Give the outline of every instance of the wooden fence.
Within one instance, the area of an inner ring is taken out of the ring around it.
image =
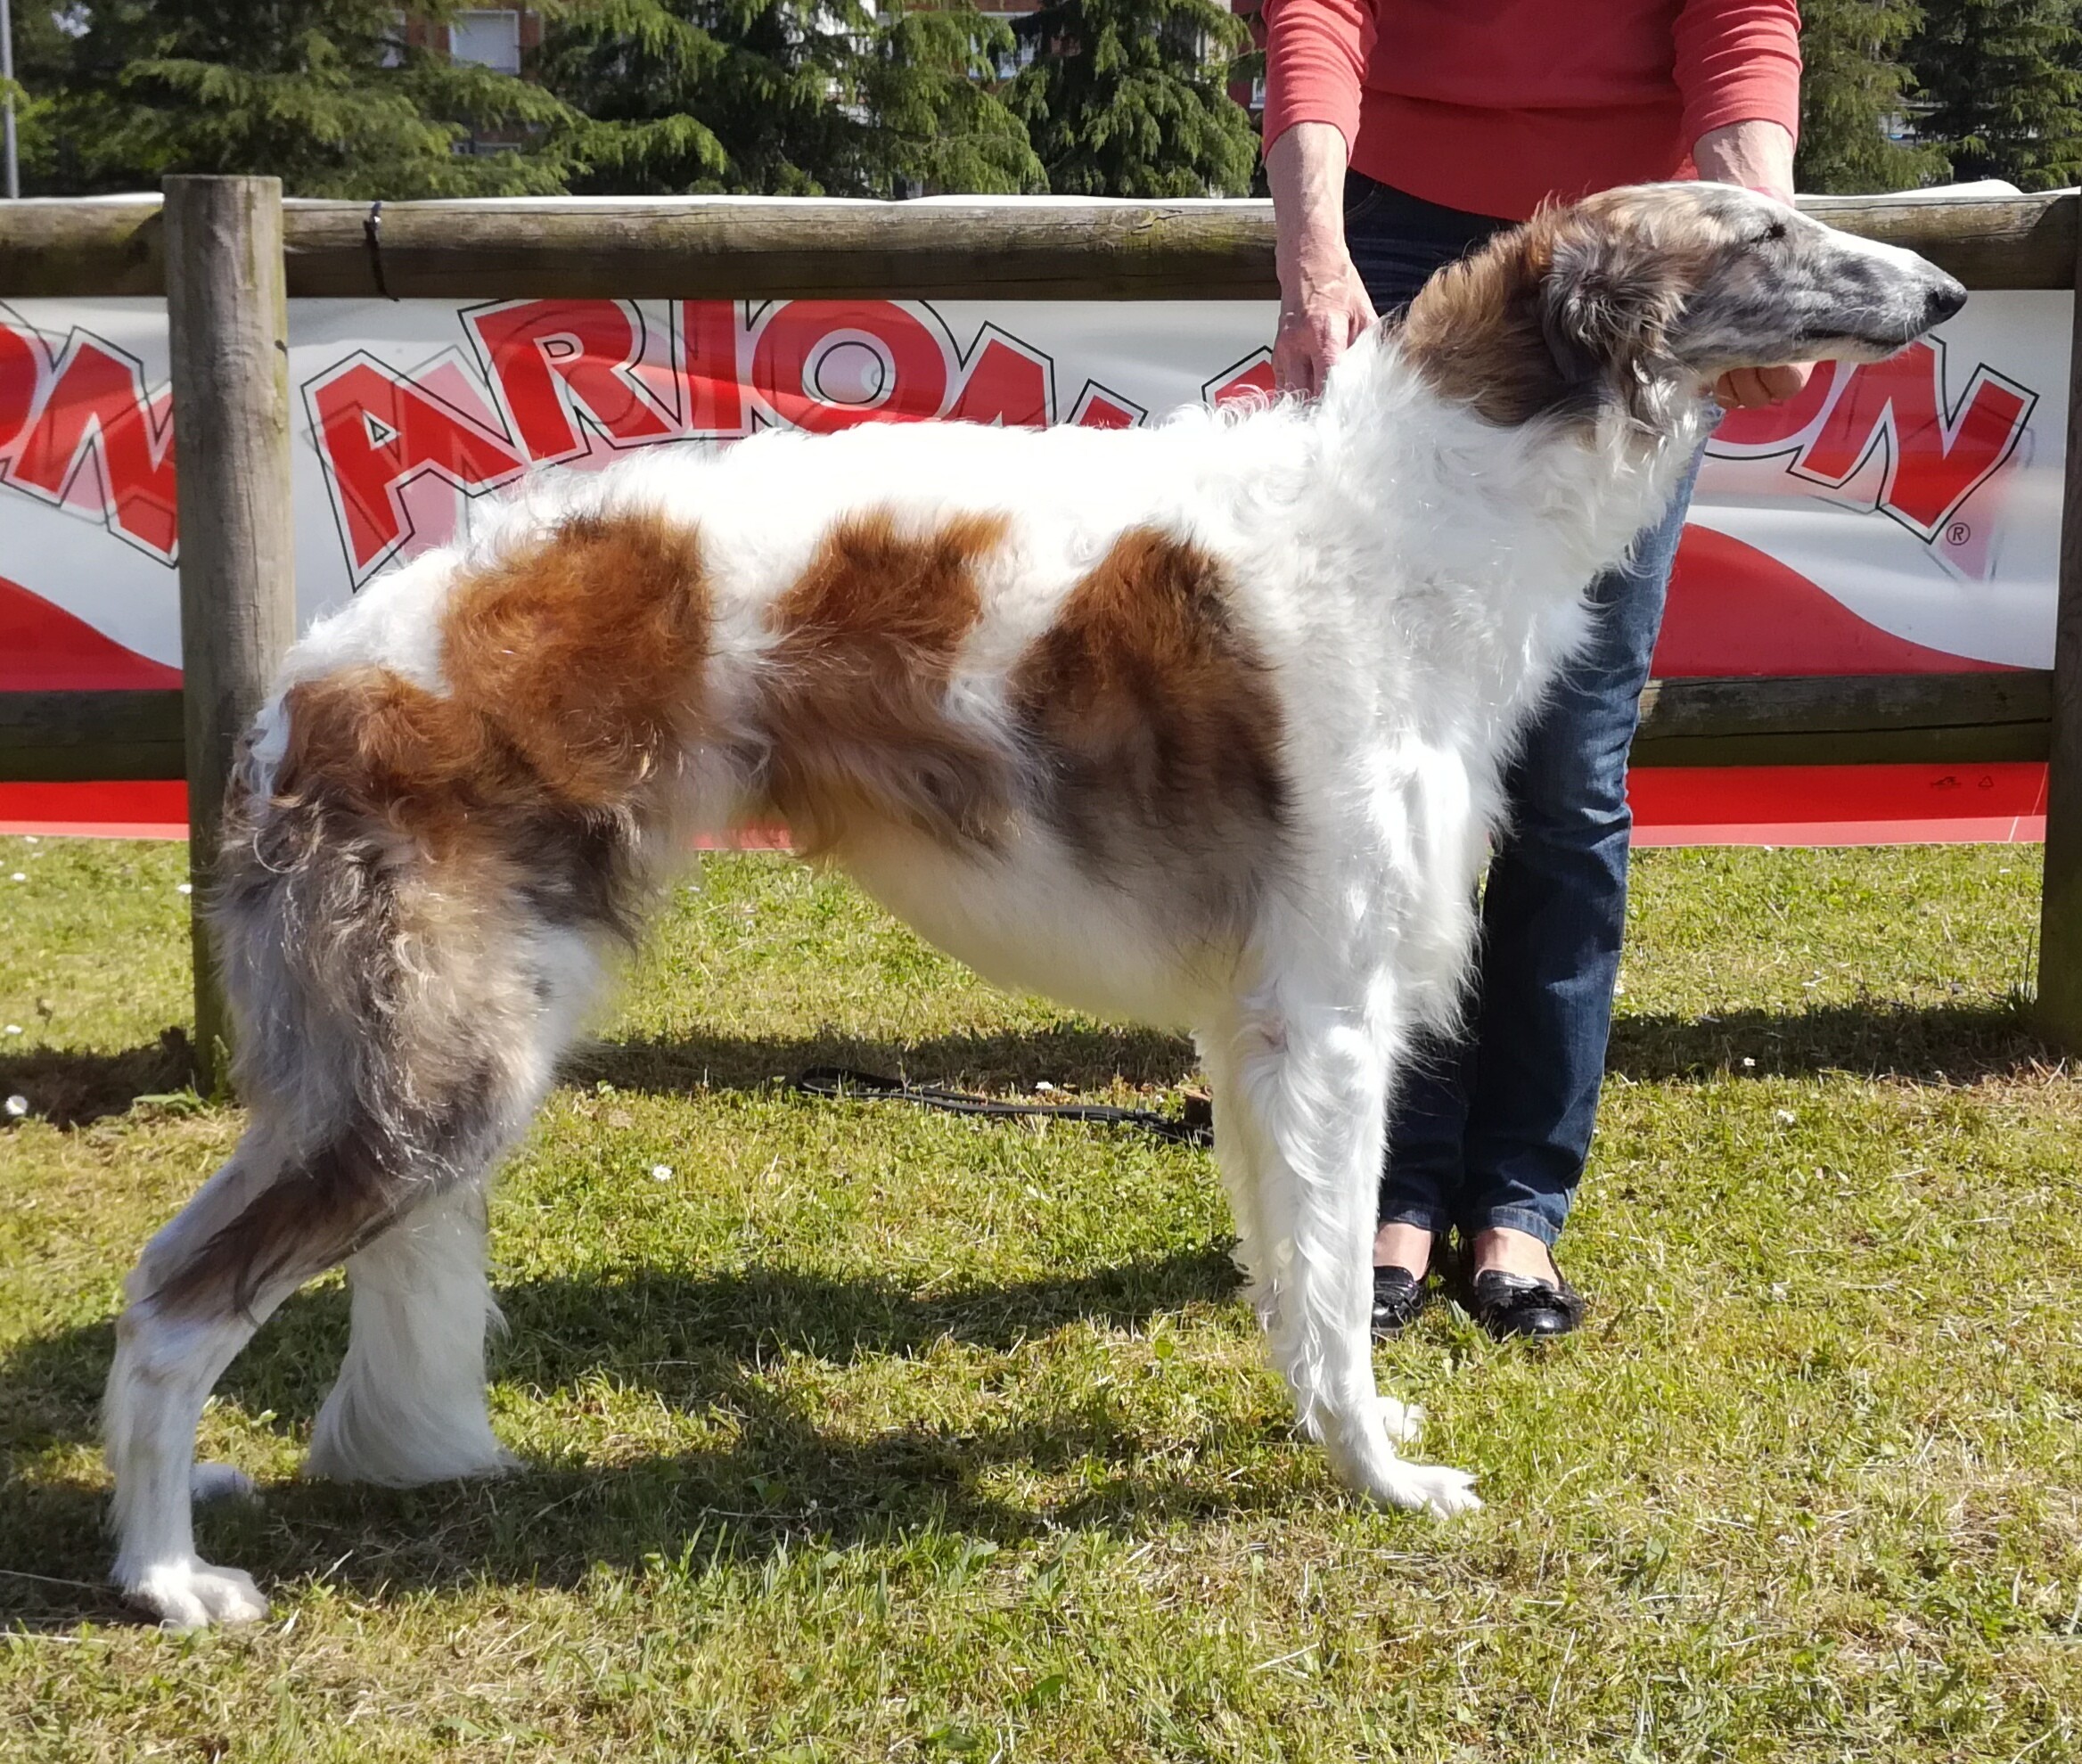
[[[286,299],[305,297],[955,298],[1116,299],[1265,299],[1275,295],[1270,208],[1264,203],[832,204],[576,201],[369,204],[283,201],[274,179],[172,177],[161,201],[0,202],[0,297],[167,296],[177,452],[184,688],[176,692],[0,693],[0,779],[188,779],[194,880],[208,880],[221,791],[236,732],[257,708],[293,625]],[[2082,327],[2072,359],[2055,663],[2051,672],[1656,681],[1646,693],[1635,761],[1662,766],[2051,759],[2037,1007],[2041,1029],[2059,1046],[2082,1053]],[[1803,207],[1838,226],[1917,250],[1975,288],[2077,290],[2082,279],[2076,194],[2008,198],[1807,199]],[[197,1046],[205,1085],[216,1081],[225,1025],[197,928]]]

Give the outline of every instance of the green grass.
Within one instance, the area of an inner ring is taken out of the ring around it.
[[[1017,1093],[1037,1082],[1168,1104],[1193,1075],[1186,1046],[991,994],[834,883],[768,857],[717,861],[671,911],[614,1018],[505,1176],[494,1212],[495,1276],[512,1331],[494,1353],[495,1423],[529,1467],[503,1482],[395,1493],[296,1481],[300,1443],[345,1341],[337,1281],[294,1300],[232,1372],[204,1422],[204,1448],[261,1476],[259,1500],[204,1511],[204,1551],[257,1571],[276,1608],[255,1631],[181,1639],[140,1626],[107,1592],[94,1414],[120,1278],[142,1241],[227,1150],[241,1117],[178,1093],[187,943],[176,849],[0,840],[0,1080],[39,1112],[0,1144],[0,1749],[6,1759],[1094,1760],[2067,1759],[2082,1753],[2082,1253],[2075,1080],[2046,1062],[2014,1019],[2036,915],[2037,854],[1998,849],[1644,854],[1602,1136],[1564,1256],[1594,1300],[1586,1328],[1542,1359],[1491,1343],[1447,1308],[1379,1355],[1385,1384],[1431,1409],[1425,1455],[1480,1470],[1488,1511],[1446,1529],[1350,1500],[1292,1430],[1226,1266],[1227,1220],[1206,1156],[1119,1132],[1005,1126],[793,1096],[780,1076],[832,1058]]]

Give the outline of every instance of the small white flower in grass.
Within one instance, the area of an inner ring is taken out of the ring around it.
[[[1051,1082],[1044,1079],[1036,1081],[1034,1088],[1037,1093],[1043,1094],[1052,1094],[1057,1087]]]
[[[1797,1112],[1791,1110],[1781,1108],[1775,1111],[1775,1119],[1780,1125],[1794,1125],[1798,1120]]]
[[[6,1097],[4,1104],[0,1104],[0,1112],[9,1122],[20,1120],[26,1118],[29,1112],[29,1104],[26,1096],[17,1094]]]
[[[11,1023],[4,1026],[4,1034],[11,1036],[17,1036],[24,1033],[21,1026]]]
[[[26,882],[27,879],[25,873],[20,872],[12,873],[11,880],[18,883]]]
[[[663,1163],[658,1163],[652,1166],[650,1173],[653,1180],[662,1182],[670,1180],[675,1173],[672,1166]]]
[[[191,895],[193,891],[193,883],[184,882],[176,885],[176,893],[185,896]]]
[[[1788,1287],[1783,1284],[1774,1284],[1770,1289],[1770,1297],[1776,1301],[1784,1301],[1788,1295]]]
[[[1750,1056],[1743,1056],[1741,1060],[1741,1065],[1745,1069],[1754,1069],[1758,1063],[1754,1058]]]

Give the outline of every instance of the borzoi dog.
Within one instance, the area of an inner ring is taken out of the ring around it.
[[[121,1588],[172,1624],[255,1620],[266,1607],[249,1576],[196,1556],[191,1497],[244,1486],[238,1472],[193,1463],[205,1399],[258,1324],[303,1284],[344,1259],[351,1280],[351,1342],[310,1442],[311,1473],[403,1486],[506,1467],[484,1405],[486,1179],[526,1127],[654,892],[700,831],[775,816],[924,935],[995,980],[1094,1013],[1192,1029],[1217,1096],[1218,1159],[1253,1301],[1300,1419],[1348,1484],[1392,1506],[1449,1515],[1476,1506],[1469,1474],[1401,1458],[1413,1415],[1376,1393],[1368,1336],[1368,1257],[1392,1077],[1414,1032],[1450,1022],[1470,956],[1479,868],[1501,817],[1500,779],[1529,711],[1587,631],[1585,587],[1661,514],[1714,418],[1706,389],[1729,367],[1892,352],[1961,306],[1959,284],[1909,252],[1840,234],[1759,195],[1700,183],[1615,190],[1500,234],[1348,352],[1317,406],[1181,415],[1149,431],[1023,432],[932,423],[758,437],[711,459],[654,455],[526,490],[470,540],[391,571],[296,644],[237,767],[212,917],[237,1029],[237,1082],[252,1121],[232,1157],[149,1246],[128,1282],[105,1408]]]

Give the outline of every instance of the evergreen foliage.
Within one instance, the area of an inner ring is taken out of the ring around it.
[[[552,6],[537,70],[546,88],[587,119],[574,141],[586,166],[571,187],[584,193],[892,195],[906,187],[1013,193],[1037,185],[1039,171],[1021,127],[985,86],[995,54],[1011,45],[1004,26],[982,19],[965,0],[929,12],[898,12],[880,21],[857,0],[566,0]]]
[[[1070,195],[1165,198],[1245,193],[1257,162],[1258,139],[1247,113],[1230,98],[1226,87],[1247,37],[1243,23],[1209,0],[1052,0],[1014,25],[1022,45],[1032,45],[1034,61],[1010,81],[1006,104],[1025,124],[1053,192]]]
[[[1851,193],[1914,188],[1945,176],[1947,159],[1939,147],[1889,138],[1889,122],[1907,117],[1915,78],[1902,57],[1922,20],[1922,8],[1909,0],[1803,0],[1800,45],[1804,64],[1801,94],[1801,132],[1796,162],[1796,185],[1813,193]]]
[[[1910,60],[1930,105],[1919,120],[1919,133],[1945,150],[1957,180],[2004,177],[2027,190],[2061,187],[2082,177],[2082,31],[2077,30],[2075,0],[1927,0],[1922,29],[1909,48]]]
[[[561,141],[577,121],[552,95],[529,82],[405,45],[393,0],[95,0],[62,14],[62,27],[29,40],[34,57],[20,70],[30,99],[25,170],[37,194],[154,189],[168,172],[279,175],[289,193],[309,196],[417,198],[548,193],[562,188],[570,166]],[[456,152],[456,144],[475,131],[511,133],[524,144],[516,151],[480,155]],[[437,20],[454,8],[451,0],[413,10]]]

